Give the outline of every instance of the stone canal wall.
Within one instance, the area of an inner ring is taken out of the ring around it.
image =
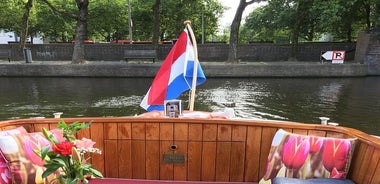
[[[238,57],[241,61],[252,62],[287,61],[290,53],[290,44],[258,43],[251,43],[253,44],[238,45]],[[86,59],[90,61],[119,61],[123,60],[124,50],[138,50],[151,49],[153,48],[151,44],[119,44],[104,43],[100,44],[85,44]],[[354,59],[356,43],[345,43],[341,42],[337,43],[331,42],[314,42],[312,43],[300,43],[298,48],[297,57],[299,61],[320,61],[321,52],[335,50],[344,50],[347,52],[346,57],[346,61],[353,61]],[[71,60],[74,44],[66,43],[68,44],[40,44],[26,45],[30,49],[33,60],[40,61],[62,61]],[[210,44],[198,44],[198,52],[199,60],[204,61],[223,62],[227,60],[228,56],[228,44],[216,43]],[[18,46],[17,44],[0,44],[0,50],[10,50],[11,54],[11,60],[17,60]],[[164,44],[159,46],[158,51],[158,60],[163,61],[174,44]]]
[[[200,44],[198,47],[199,59],[202,63],[202,66],[207,77],[353,77],[375,75],[380,75],[379,61],[380,53],[376,52],[380,47],[375,47],[374,56],[367,57],[368,48],[363,46],[368,45],[368,40],[363,42],[363,39],[359,39],[358,44],[354,43],[299,43],[297,56],[299,61],[295,62],[291,62],[287,61],[290,45],[283,45],[268,43],[255,43],[244,45],[239,45],[238,58],[242,61],[238,64],[225,63],[228,56],[228,44]],[[27,45],[30,49],[33,63],[26,63],[22,59],[16,60],[18,45],[14,44],[6,44],[0,45],[0,50],[9,50],[11,53],[11,60],[9,63],[7,59],[0,58],[0,77],[154,77],[163,60],[172,47],[172,44],[164,44],[159,46],[158,53],[158,62],[152,63],[151,59],[145,61],[141,60],[126,62],[123,57],[124,50],[137,50],[152,49],[152,45],[148,44],[103,44],[85,44],[86,58],[90,63],[77,65],[70,64],[72,54],[73,44],[43,44]],[[322,52],[333,50],[346,50],[346,58],[344,64],[331,64],[331,62],[321,62],[320,57]]]
[[[239,78],[248,77],[356,77],[368,75],[368,65],[359,63],[337,64],[314,62],[251,62],[236,64],[229,64],[217,62],[202,62],[202,67],[207,78],[224,77],[235,77]],[[3,61],[0,65],[0,77],[154,77],[162,63],[136,63],[114,62],[90,62],[86,64],[70,64],[70,62],[57,62],[53,64],[50,62],[41,62],[10,64]]]

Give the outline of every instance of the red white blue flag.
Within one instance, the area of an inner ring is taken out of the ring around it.
[[[148,111],[157,110],[164,110],[164,100],[170,100],[177,99],[182,93],[191,89],[193,80],[194,60],[194,49],[187,29],[185,29],[180,35],[178,39],[162,64],[159,70],[154,79],[150,88],[141,103],[140,106]],[[197,70],[197,80],[196,84],[199,85],[205,82],[206,78],[200,65],[198,61]]]

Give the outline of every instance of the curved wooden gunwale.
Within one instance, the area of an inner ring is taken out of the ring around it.
[[[271,142],[276,131],[281,128],[287,131],[301,134],[345,138],[357,138],[358,142],[355,149],[348,177],[356,183],[362,184],[380,183],[380,139],[351,128],[336,126],[277,121],[234,119],[230,120],[222,119],[189,119],[165,118],[117,117],[87,117],[85,118],[64,118],[64,122],[92,122],[91,128],[81,132],[78,136],[90,138],[97,142],[95,146],[103,151],[103,155],[92,155],[92,164],[103,173],[105,177],[162,180],[243,182],[258,182],[264,173]],[[42,127],[54,129],[59,119],[21,119],[0,122],[0,130],[8,129],[23,125],[30,132],[40,131]],[[163,154],[176,154],[184,156],[183,163],[163,163]],[[170,149],[174,145],[176,149]]]

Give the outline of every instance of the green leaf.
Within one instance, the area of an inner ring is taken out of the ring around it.
[[[66,163],[61,157],[57,157],[50,160],[55,163],[51,163],[54,164],[59,164],[61,166],[65,166],[66,164]]]
[[[85,128],[88,128],[91,124],[91,122],[88,123],[74,122],[70,124],[66,124],[62,119],[59,123],[58,121],[58,128],[62,129],[63,131],[63,135],[66,139],[66,140],[71,142],[75,140],[76,140],[75,134],[79,131]]]
[[[41,151],[41,156],[40,154],[41,159],[45,160],[46,156],[47,156],[50,149],[50,146],[46,146],[42,148]]]
[[[45,164],[46,170],[42,173],[42,178],[46,178],[48,176],[52,174],[58,169],[61,167],[58,165],[51,164],[48,166],[46,166],[47,164],[46,165]]]
[[[90,170],[93,175],[97,177],[103,177],[102,173],[97,170],[93,168],[90,168]]]

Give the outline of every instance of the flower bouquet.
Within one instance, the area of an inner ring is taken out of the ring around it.
[[[96,143],[91,140],[84,138],[80,140],[75,138],[75,134],[79,131],[90,126],[91,123],[83,123],[75,122],[67,125],[63,120],[58,123],[58,128],[62,130],[62,136],[55,136],[47,131],[44,127],[42,130],[43,134],[51,144],[42,148],[41,150],[33,150],[45,163],[44,166],[47,169],[42,173],[42,177],[46,178],[51,175],[58,175],[49,183],[70,184],[76,184],[80,183],[87,184],[90,177],[103,177],[101,173],[95,169],[90,164],[86,162],[85,153],[96,153],[101,154],[101,150],[92,147]]]

